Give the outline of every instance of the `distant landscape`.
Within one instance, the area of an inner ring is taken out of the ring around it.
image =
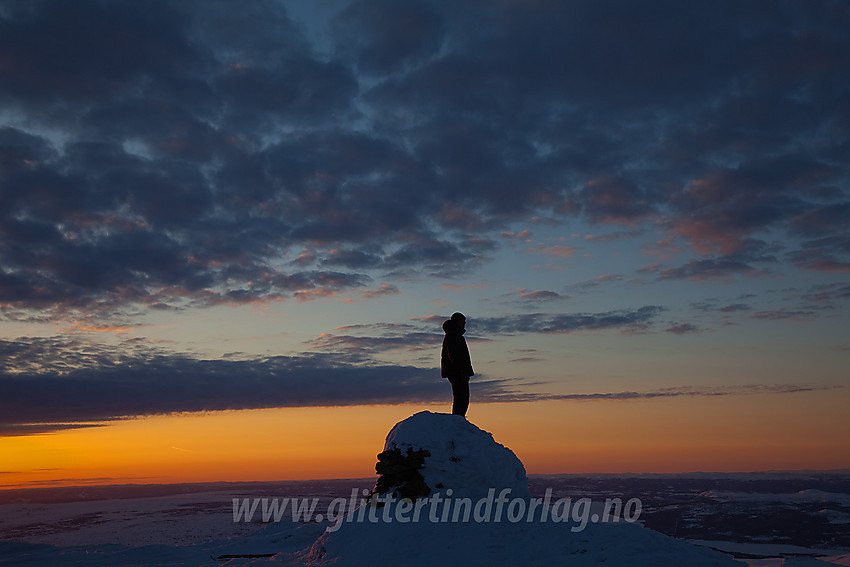
[[[548,478],[535,477],[530,480],[531,493],[535,495],[551,486],[557,495],[585,495],[594,500],[603,500],[607,497],[640,498],[643,506],[640,520],[645,526],[670,536],[683,539],[754,544],[778,544],[821,549],[850,546],[850,471],[832,472],[719,474],[628,476],[572,476]]]
[[[596,502],[611,498],[639,498],[643,504],[639,523],[672,537],[684,539],[747,559],[802,555],[812,556],[850,552],[850,470],[830,471],[743,473],[695,473],[679,475],[531,475],[528,483],[533,497],[542,498],[549,488],[553,497],[589,498]],[[7,490],[0,492],[0,539],[8,545],[17,542],[64,545],[104,544],[104,528],[123,533],[123,544],[132,543],[134,537],[154,538],[155,542],[183,546],[223,535],[240,536],[262,527],[258,516],[252,524],[232,523],[232,499],[244,497],[271,498],[289,497],[320,498],[322,509],[334,498],[347,498],[353,490],[371,489],[374,478],[350,479],[272,482],[96,486]]]

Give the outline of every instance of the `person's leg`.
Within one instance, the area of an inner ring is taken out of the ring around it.
[[[453,401],[452,414],[457,415],[465,416],[469,403],[469,378],[465,377],[463,378],[459,377],[451,380],[453,395]]]

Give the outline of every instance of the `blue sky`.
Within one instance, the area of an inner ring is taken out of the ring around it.
[[[181,411],[437,401],[447,395],[436,371],[442,320],[456,310],[466,312],[479,401],[677,397],[820,391],[846,396],[847,312],[850,295],[850,78],[850,9],[846,2],[394,2],[6,2],[0,9],[0,402],[6,434],[61,429],[72,423]]]

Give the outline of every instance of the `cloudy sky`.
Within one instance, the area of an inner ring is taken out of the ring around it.
[[[514,450],[529,449],[532,472],[578,472],[606,466],[569,464],[578,451],[554,432],[623,414],[654,424],[636,446],[672,430],[706,441],[704,461],[612,460],[610,468],[653,470],[850,467],[846,437],[850,340],[847,334],[850,262],[850,6],[844,0],[683,2],[466,0],[462,2],[353,0],[223,1],[7,1],[0,3],[0,434],[12,461],[0,463],[6,478],[49,480],[67,472],[40,444],[89,434],[88,443],[133,421],[153,425],[178,415],[214,420],[228,412],[228,428],[249,436],[258,411],[279,443],[293,432],[282,424],[295,412],[310,424],[372,420],[377,431],[390,429],[381,412],[359,413],[356,407],[445,410],[450,390],[437,371],[442,321],[455,310],[466,313],[475,376],[470,418],[493,431],[509,422],[536,423],[549,450],[516,436]],[[821,453],[795,453],[786,443],[798,422],[807,424],[799,448],[820,440]],[[741,429],[754,432],[734,462],[717,461]],[[741,428],[712,436],[713,424],[731,420]],[[339,476],[328,462],[308,474]],[[623,432],[595,430],[598,444]],[[691,442],[669,438],[668,452]]]

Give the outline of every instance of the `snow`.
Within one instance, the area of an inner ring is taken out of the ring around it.
[[[324,534],[304,558],[306,564],[348,566],[404,565],[412,567],[440,565],[559,565],[567,563],[578,567],[605,564],[610,565],[649,566],[662,565],[719,566],[741,567],[739,563],[720,553],[690,545],[644,528],[636,524],[592,524],[582,531],[574,534],[565,524],[545,523],[427,523],[389,524],[374,525],[358,523],[346,524],[337,532]]]
[[[767,557],[772,556],[813,555],[827,556],[839,552],[838,550],[808,548],[795,545],[785,544],[763,543],[744,543],[723,541],[701,540],[687,540],[692,544],[736,554],[742,554]]]
[[[89,545],[111,545],[131,546],[154,545],[179,546],[226,537],[237,537],[257,530],[257,525],[243,523],[234,524],[230,511],[230,501],[226,495],[214,493],[196,493],[128,500],[122,499],[46,504],[0,504],[0,533],[33,543],[60,546],[72,546],[84,540]]]
[[[713,490],[702,492],[699,496],[725,502],[753,502],[810,503],[832,503],[850,507],[850,494],[834,493],[813,489],[807,489],[793,494],[779,493],[762,493],[736,492]]]
[[[558,565],[566,563],[577,566],[605,565],[628,565],[637,567],[653,565],[737,566],[741,564],[720,553],[673,539],[633,523],[583,523],[555,521],[555,504],[544,513],[542,504],[535,514],[486,516],[489,521],[473,521],[442,521],[454,517],[454,513],[444,514],[445,506],[432,499],[421,511],[418,522],[399,520],[399,502],[389,502],[378,508],[374,502],[366,502],[343,521],[329,528],[312,547],[300,556],[304,564],[313,566],[330,565],[341,567],[405,565],[411,567],[441,565]],[[430,488],[443,487],[437,493],[455,498],[470,497],[483,501],[495,494],[505,494],[511,501],[503,503],[503,511],[517,501],[516,509],[532,510],[524,467],[514,453],[494,440],[493,436],[458,416],[421,412],[397,424],[386,438],[385,449],[426,449],[430,454],[420,472]],[[356,521],[357,517],[370,518],[376,521]]]
[[[387,435],[384,450],[401,449],[403,454],[408,447],[414,449],[425,448],[431,453],[420,472],[428,486],[452,488],[454,497],[485,498],[490,487],[498,492],[509,487],[511,497],[530,498],[525,467],[512,451],[494,440],[492,434],[479,428],[462,416],[422,411],[398,423]]]
[[[790,557],[788,558],[754,559],[741,560],[751,567],[830,567],[830,558],[818,557],[820,558],[806,557]],[[833,565],[842,565],[839,563],[833,563]]]
[[[826,521],[832,524],[850,524],[850,514],[835,510],[824,509],[817,512],[826,518]]]

